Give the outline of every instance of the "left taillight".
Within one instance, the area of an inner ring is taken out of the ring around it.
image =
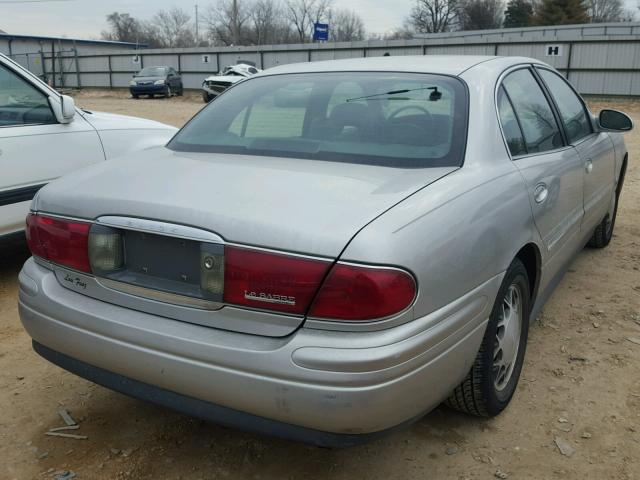
[[[26,235],[29,248],[33,255],[37,256],[49,261],[83,272],[91,273],[88,251],[89,231],[91,227],[90,223],[80,222],[34,214],[29,214],[26,221]]]

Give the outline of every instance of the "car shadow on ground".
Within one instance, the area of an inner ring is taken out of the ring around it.
[[[18,273],[25,261],[29,258],[30,254],[26,242],[24,233],[12,235],[5,238],[0,238],[0,279],[7,280]]]

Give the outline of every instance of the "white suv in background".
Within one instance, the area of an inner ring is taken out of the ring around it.
[[[73,99],[57,92],[31,73],[4,55],[0,54],[0,238],[23,230],[31,199],[42,186],[54,179],[74,170],[126,153],[165,143],[171,138],[177,129],[159,122],[127,116],[86,111],[75,107]]]

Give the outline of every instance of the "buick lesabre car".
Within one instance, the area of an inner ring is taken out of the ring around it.
[[[31,199],[44,184],[64,174],[92,164],[108,160],[116,156],[153,146],[166,144],[176,131],[174,127],[150,120],[120,115],[77,109],[71,97],[60,94],[31,73],[4,55],[0,54],[0,239],[23,231]]]
[[[621,133],[633,128],[629,117],[608,109],[594,117],[567,81],[549,66],[529,58],[423,56],[374,58],[280,66],[236,84],[194,117],[167,145],[72,174],[43,188],[32,203],[27,235],[33,255],[20,274],[20,315],[38,353],[55,364],[107,387],[220,423],[324,445],[349,445],[413,421],[442,402],[481,417],[498,415],[510,402],[522,369],[529,326],[572,258],[586,245],[603,248],[611,240],[628,157]]]

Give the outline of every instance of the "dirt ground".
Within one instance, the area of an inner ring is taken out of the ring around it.
[[[474,418],[440,407],[409,428],[370,444],[344,450],[327,450],[214,426],[113,392],[76,377],[42,360],[31,349],[29,338],[20,325],[16,306],[18,270],[29,255],[21,240],[0,248],[0,479],[31,479],[52,478],[62,470],[71,470],[81,479],[360,479],[612,479],[640,479],[640,158],[640,129],[626,136],[631,158],[612,245],[603,250],[582,251],[531,330],[524,371],[512,404],[500,417],[489,420]],[[77,103],[85,108],[143,116],[179,126],[204,105],[196,93],[168,100],[131,100],[122,92],[89,92],[76,96]],[[56,411],[64,406],[80,424],[80,429],[72,432],[89,437],[83,440],[44,436],[45,431],[63,424]],[[606,105],[629,112],[640,126],[640,102],[592,102],[593,110]],[[555,441],[575,452],[571,455],[562,455]]]

